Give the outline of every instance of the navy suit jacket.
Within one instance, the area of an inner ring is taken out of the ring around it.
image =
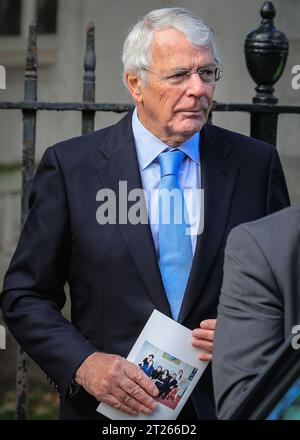
[[[154,308],[171,317],[171,312],[161,278],[150,227],[144,224],[113,224],[99,225],[96,220],[96,212],[99,205],[95,194],[102,188],[110,188],[118,195],[119,181],[127,181],[128,191],[142,186],[129,113],[119,123],[91,134],[64,141],[47,149],[37,170],[30,197],[30,212],[21,234],[20,240],[5,277],[1,305],[5,322],[21,346],[40,366],[57,386],[61,397],[61,419],[96,419],[101,417],[96,411],[97,401],[82,389],[73,397],[68,397],[69,385],[76,370],[83,360],[95,350],[127,356]],[[216,317],[222,274],[224,247],[228,233],[235,225],[257,219],[289,205],[289,197],[278,155],[274,147],[254,139],[207,124],[202,129],[201,148],[202,186],[205,192],[204,232],[198,238],[192,267],[178,321],[190,329],[198,327],[201,320]],[[194,391],[192,398],[200,419],[210,419],[216,417],[210,367],[208,367]],[[71,302],[71,323],[59,313],[66,300],[64,285],[69,283]]]

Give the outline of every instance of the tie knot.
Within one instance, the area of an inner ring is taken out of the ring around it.
[[[161,177],[168,175],[175,175],[177,176],[179,168],[182,162],[185,155],[185,153],[180,150],[174,150],[172,151],[163,152],[163,153],[159,155],[160,168],[161,172]]]

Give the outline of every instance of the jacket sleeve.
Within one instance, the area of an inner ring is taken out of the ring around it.
[[[271,164],[269,172],[268,186],[267,190],[266,207],[266,215],[267,215],[290,206],[290,199],[283,170],[279,156],[276,148],[274,146],[272,150]]]
[[[4,279],[3,291],[0,300],[4,320],[9,329],[23,349],[45,372],[54,383],[63,400],[67,395],[70,383],[76,370],[85,358],[97,350],[88,340],[84,338],[70,322],[60,313],[66,299],[64,286],[68,278],[71,240],[68,204],[63,176],[54,148],[50,147],[46,151],[42,159],[35,176],[29,200],[29,213],[23,228],[18,245]]]
[[[229,235],[225,252],[224,276],[219,305],[213,352],[213,379],[218,418],[227,419],[232,411],[238,404],[253,381],[270,359],[284,339],[284,328],[283,303],[282,296],[272,271],[262,249],[244,225],[233,229]]]

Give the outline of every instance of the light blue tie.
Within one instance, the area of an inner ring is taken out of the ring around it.
[[[163,282],[171,309],[173,318],[177,321],[190,271],[193,257],[192,252],[191,237],[187,233],[187,224],[184,217],[184,200],[183,195],[178,183],[178,171],[185,155],[181,150],[163,152],[159,157],[161,175],[161,179],[159,185],[159,244],[160,268]],[[174,199],[170,195],[170,191],[174,194]]]

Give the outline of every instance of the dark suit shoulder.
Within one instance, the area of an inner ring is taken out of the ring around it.
[[[269,159],[274,153],[275,147],[272,145],[257,139],[229,130],[214,125],[206,124],[205,127],[205,134],[209,136],[211,142],[219,145],[218,148],[223,148],[224,152],[229,153],[230,151],[233,155],[246,161],[251,160],[258,160]]]
[[[222,138],[235,143],[245,143],[254,146],[271,150],[275,148],[274,145],[272,145],[260,140],[243,134],[226,129],[218,126],[214,125],[207,124],[205,127],[209,130],[214,131],[216,135],[221,137]]]
[[[90,169],[97,161],[99,152],[99,148],[109,134],[114,131],[116,133],[122,133],[123,127],[128,125],[131,116],[129,112],[117,123],[107,127],[100,129],[88,134],[78,136],[58,142],[47,149],[44,155],[45,157],[49,153],[55,155],[64,172],[79,170],[80,168],[81,171]]]
[[[115,124],[109,126],[95,131],[89,134],[74,137],[60,142],[49,148],[53,150],[62,164],[73,165],[83,165],[95,160],[98,154],[99,148],[109,134],[113,132],[118,136],[122,136],[126,128],[130,125],[131,121],[132,112],[129,112]]]
[[[113,126],[109,126],[102,129],[100,129],[88,134],[78,136],[61,141],[57,143],[51,147],[59,156],[78,155],[84,155],[88,154],[91,150],[95,150],[101,143]]]

